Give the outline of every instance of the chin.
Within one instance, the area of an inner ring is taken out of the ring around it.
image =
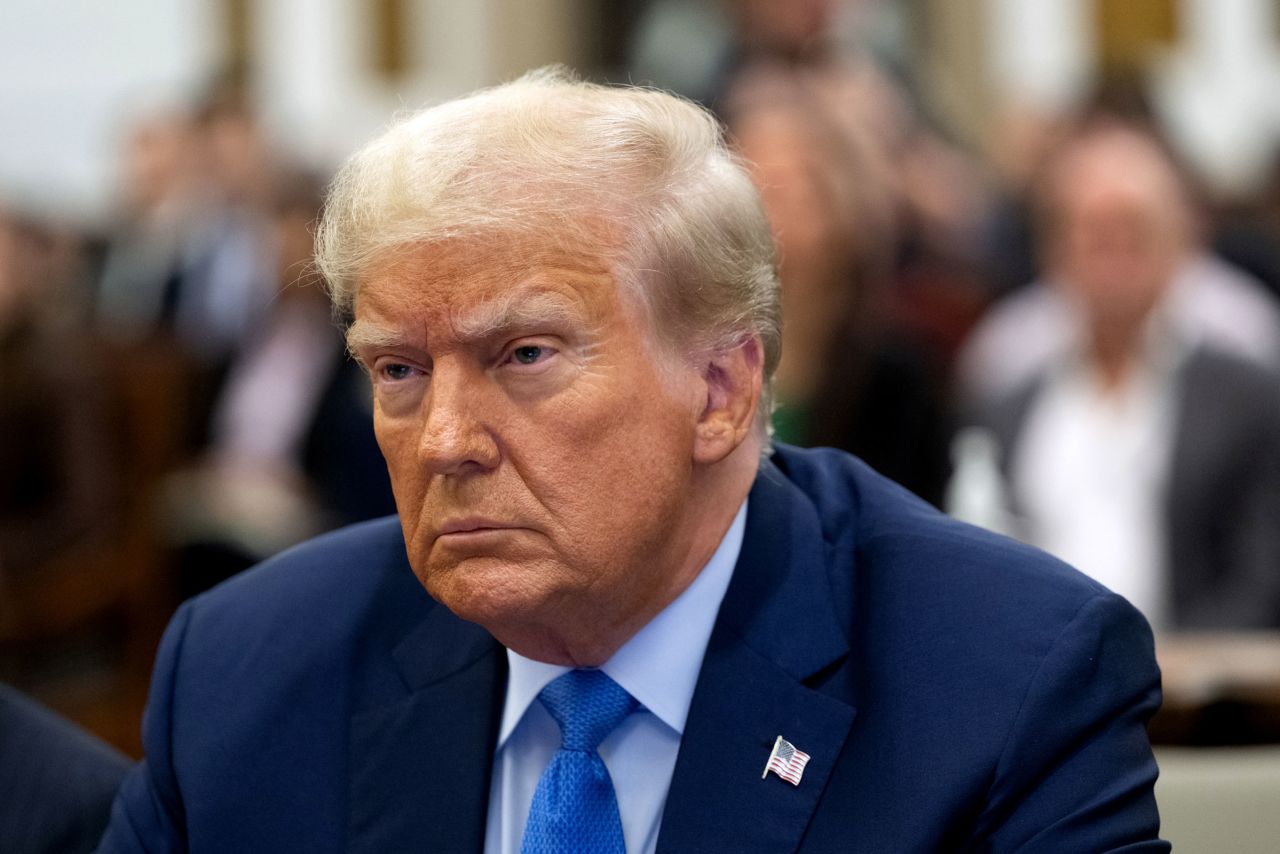
[[[526,564],[517,565],[497,558],[471,558],[443,567],[429,567],[425,573],[416,573],[428,593],[460,618],[480,624],[496,636],[502,634],[501,627],[521,625],[536,621],[536,615],[544,609],[550,595],[533,582],[544,575]]]

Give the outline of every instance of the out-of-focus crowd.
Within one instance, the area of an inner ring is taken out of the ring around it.
[[[1280,392],[1280,155],[1273,176],[1250,197],[1222,198],[1187,167],[1135,76],[1105,80],[1070,113],[1009,109],[979,150],[959,144],[930,122],[922,103],[873,51],[842,48],[829,37],[835,5],[825,0],[734,0],[732,45],[701,91],[723,119],[733,142],[751,165],[779,245],[785,345],[777,379],[776,435],[788,441],[844,447],[953,515],[1041,546],[1125,596],[1148,617],[1157,634],[1167,702],[1150,729],[1156,741],[1185,745],[1280,740]]]
[[[740,152],[752,165],[779,245],[785,327],[775,427],[786,441],[841,446],[955,515],[1027,540],[1060,556],[1129,598],[1160,631],[1270,629],[1280,626],[1280,282],[1275,275],[1280,249],[1275,188],[1221,211],[1185,167],[1136,86],[1103,87],[1073,115],[1011,115],[983,159],[934,130],[900,84],[868,54],[841,51],[822,39],[829,2],[782,4],[745,0],[733,4],[740,36],[710,95]]]
[[[757,180],[779,247],[786,327],[773,425],[779,441],[840,446],[955,515],[1042,545],[1128,596],[1161,631],[1280,627],[1280,181],[1227,209],[1203,193],[1142,103],[1100,95],[1071,116],[1010,115],[982,155],[958,145],[932,126],[904,86],[868,53],[838,49],[825,39],[824,3],[738,3],[734,47],[697,94],[713,107]],[[324,179],[294,168],[269,149],[249,100],[234,87],[217,87],[190,111],[138,117],[121,166],[125,194],[112,231],[90,235],[0,205],[0,676],[43,697],[126,748],[136,751],[136,719],[157,634],[176,602],[313,533],[395,509],[372,433],[366,378],[345,353],[341,329],[309,260]]]
[[[128,140],[121,165],[125,193],[113,230],[91,235],[0,207],[0,610],[0,677],[45,698],[127,747],[136,749],[136,722],[158,633],[177,602],[306,537],[341,524],[394,512],[389,482],[373,436],[367,378],[345,354],[343,335],[311,260],[313,226],[322,199],[323,179],[291,167],[270,150],[250,103],[236,87],[219,84],[192,110],[141,117]]]

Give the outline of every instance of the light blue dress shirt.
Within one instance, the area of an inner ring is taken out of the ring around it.
[[[747,504],[745,500],[714,554],[689,587],[614,654],[601,669],[639,702],[641,708],[626,719],[598,748],[614,784],[628,854],[651,854],[655,851],[663,810],[693,693],[713,626],[740,552],[744,536]],[[508,650],[509,674],[488,807],[485,854],[519,854],[527,816],[541,775],[560,744],[560,730],[537,697],[544,687],[570,668],[535,661]]]

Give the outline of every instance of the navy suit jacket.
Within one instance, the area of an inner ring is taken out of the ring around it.
[[[1122,599],[1042,553],[947,519],[846,454],[781,448],[762,468],[751,493],[744,546],[706,651],[666,803],[659,852],[1163,851],[1152,787],[1157,772],[1144,727],[1161,697],[1150,632],[1142,617]],[[395,518],[353,527],[305,544],[186,604],[173,619],[159,653],[144,733],[147,758],[122,787],[102,851],[479,852],[482,848],[493,753],[505,685],[506,656],[491,636],[432,601],[411,574]],[[812,756],[798,787],[761,772],[778,734]]]
[[[106,827],[113,799],[131,764],[126,757],[67,720],[6,685],[0,683],[0,850],[8,854],[76,854],[92,850]]]

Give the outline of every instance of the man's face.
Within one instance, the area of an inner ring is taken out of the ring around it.
[[[1059,219],[1052,246],[1056,268],[1095,328],[1136,330],[1164,293],[1187,249],[1188,213],[1172,173],[1164,167],[1148,144],[1122,137],[1094,142],[1066,161],[1057,178]]]
[[[694,430],[700,408],[694,373],[654,344],[639,309],[620,291],[600,258],[591,252],[553,249],[511,241],[447,241],[421,246],[374,271],[358,289],[351,346],[372,375],[377,439],[387,460],[412,568],[429,592],[458,615],[482,624],[509,646],[571,626],[573,631],[612,630],[639,612],[655,612],[671,598],[670,532],[684,513],[691,485]]]
[[[1162,212],[1152,211],[1144,199],[1131,197],[1121,191],[1086,187],[1077,190],[1067,208],[1060,255],[1065,276],[1095,323],[1137,324],[1151,310],[1165,289],[1179,258],[1179,248],[1163,220],[1167,218]]]

